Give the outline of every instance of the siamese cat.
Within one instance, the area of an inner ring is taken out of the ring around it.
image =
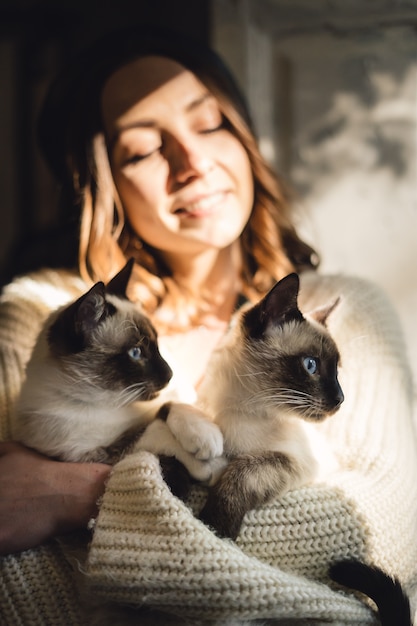
[[[152,416],[153,401],[171,379],[172,371],[159,352],[156,332],[147,318],[124,296],[132,267],[131,261],[106,286],[100,281],[74,302],[55,311],[48,318],[39,336],[26,369],[26,378],[22,388],[12,426],[12,434],[15,439],[51,457],[66,461],[110,461],[110,446],[133,428],[144,428]]]
[[[26,369],[26,376],[12,421],[12,435],[14,439],[49,456],[62,461],[115,463],[138,438],[165,401],[178,398],[170,367],[160,353],[155,330],[146,315],[140,312],[138,306],[127,299],[126,291],[133,265],[132,258],[125,266],[106,286],[101,281],[75,301],[51,313],[39,335]],[[196,480],[206,481],[210,472],[207,460],[222,454],[223,439],[219,428],[200,414],[187,419],[168,421],[165,425],[172,445],[165,447],[168,455],[176,456]]]
[[[310,481],[316,474],[317,458],[321,458],[321,451],[315,449],[314,434],[308,423],[318,423],[337,411],[344,398],[338,379],[339,351],[324,324],[339,300],[304,317],[298,307],[299,278],[294,272],[278,282],[260,302],[253,306],[242,308],[238,313],[231,329],[210,359],[196,407],[190,407],[176,403],[165,405],[161,410],[157,420],[148,427],[141,442],[144,448],[156,453],[163,451],[164,419],[179,420],[185,415],[200,410],[218,425],[223,435],[224,454],[211,462],[210,487],[207,500],[199,517],[221,536],[236,538],[246,512]],[[187,487],[174,485],[180,495],[187,493]],[[167,480],[172,486],[172,477],[176,478],[176,469]]]

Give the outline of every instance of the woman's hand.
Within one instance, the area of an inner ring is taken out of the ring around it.
[[[97,514],[97,501],[103,492],[111,467],[96,463],[67,463],[54,461],[16,443],[0,443],[0,554],[4,555],[38,546],[46,540],[56,535],[87,526],[89,520]]]

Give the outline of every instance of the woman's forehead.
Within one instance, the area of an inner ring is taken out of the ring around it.
[[[130,114],[135,115],[134,109],[138,109],[156,113],[159,106],[170,105],[187,106],[193,99],[207,91],[206,89],[193,73],[177,62],[166,57],[158,56],[141,57],[129,63],[114,72],[105,83],[102,93],[102,111],[104,124],[107,130],[113,129],[121,121],[128,123]]]

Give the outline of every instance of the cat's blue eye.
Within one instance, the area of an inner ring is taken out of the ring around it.
[[[308,373],[308,374],[313,375],[318,372],[318,361],[316,358],[312,357],[305,357],[302,359],[302,363],[305,369]]]
[[[128,354],[131,359],[135,361],[139,361],[141,359],[142,355],[141,349],[137,346],[136,346],[134,347],[133,347],[128,350]]]

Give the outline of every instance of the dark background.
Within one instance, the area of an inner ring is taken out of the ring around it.
[[[44,265],[68,265],[75,261],[74,233],[77,227],[77,216],[68,211],[58,210],[58,189],[38,150],[36,142],[36,119],[48,85],[70,54],[94,37],[117,24],[137,22],[167,26],[208,42],[210,34],[210,0],[146,0],[128,1],[58,0],[50,1],[0,0],[0,284],[7,282],[13,275]]]

